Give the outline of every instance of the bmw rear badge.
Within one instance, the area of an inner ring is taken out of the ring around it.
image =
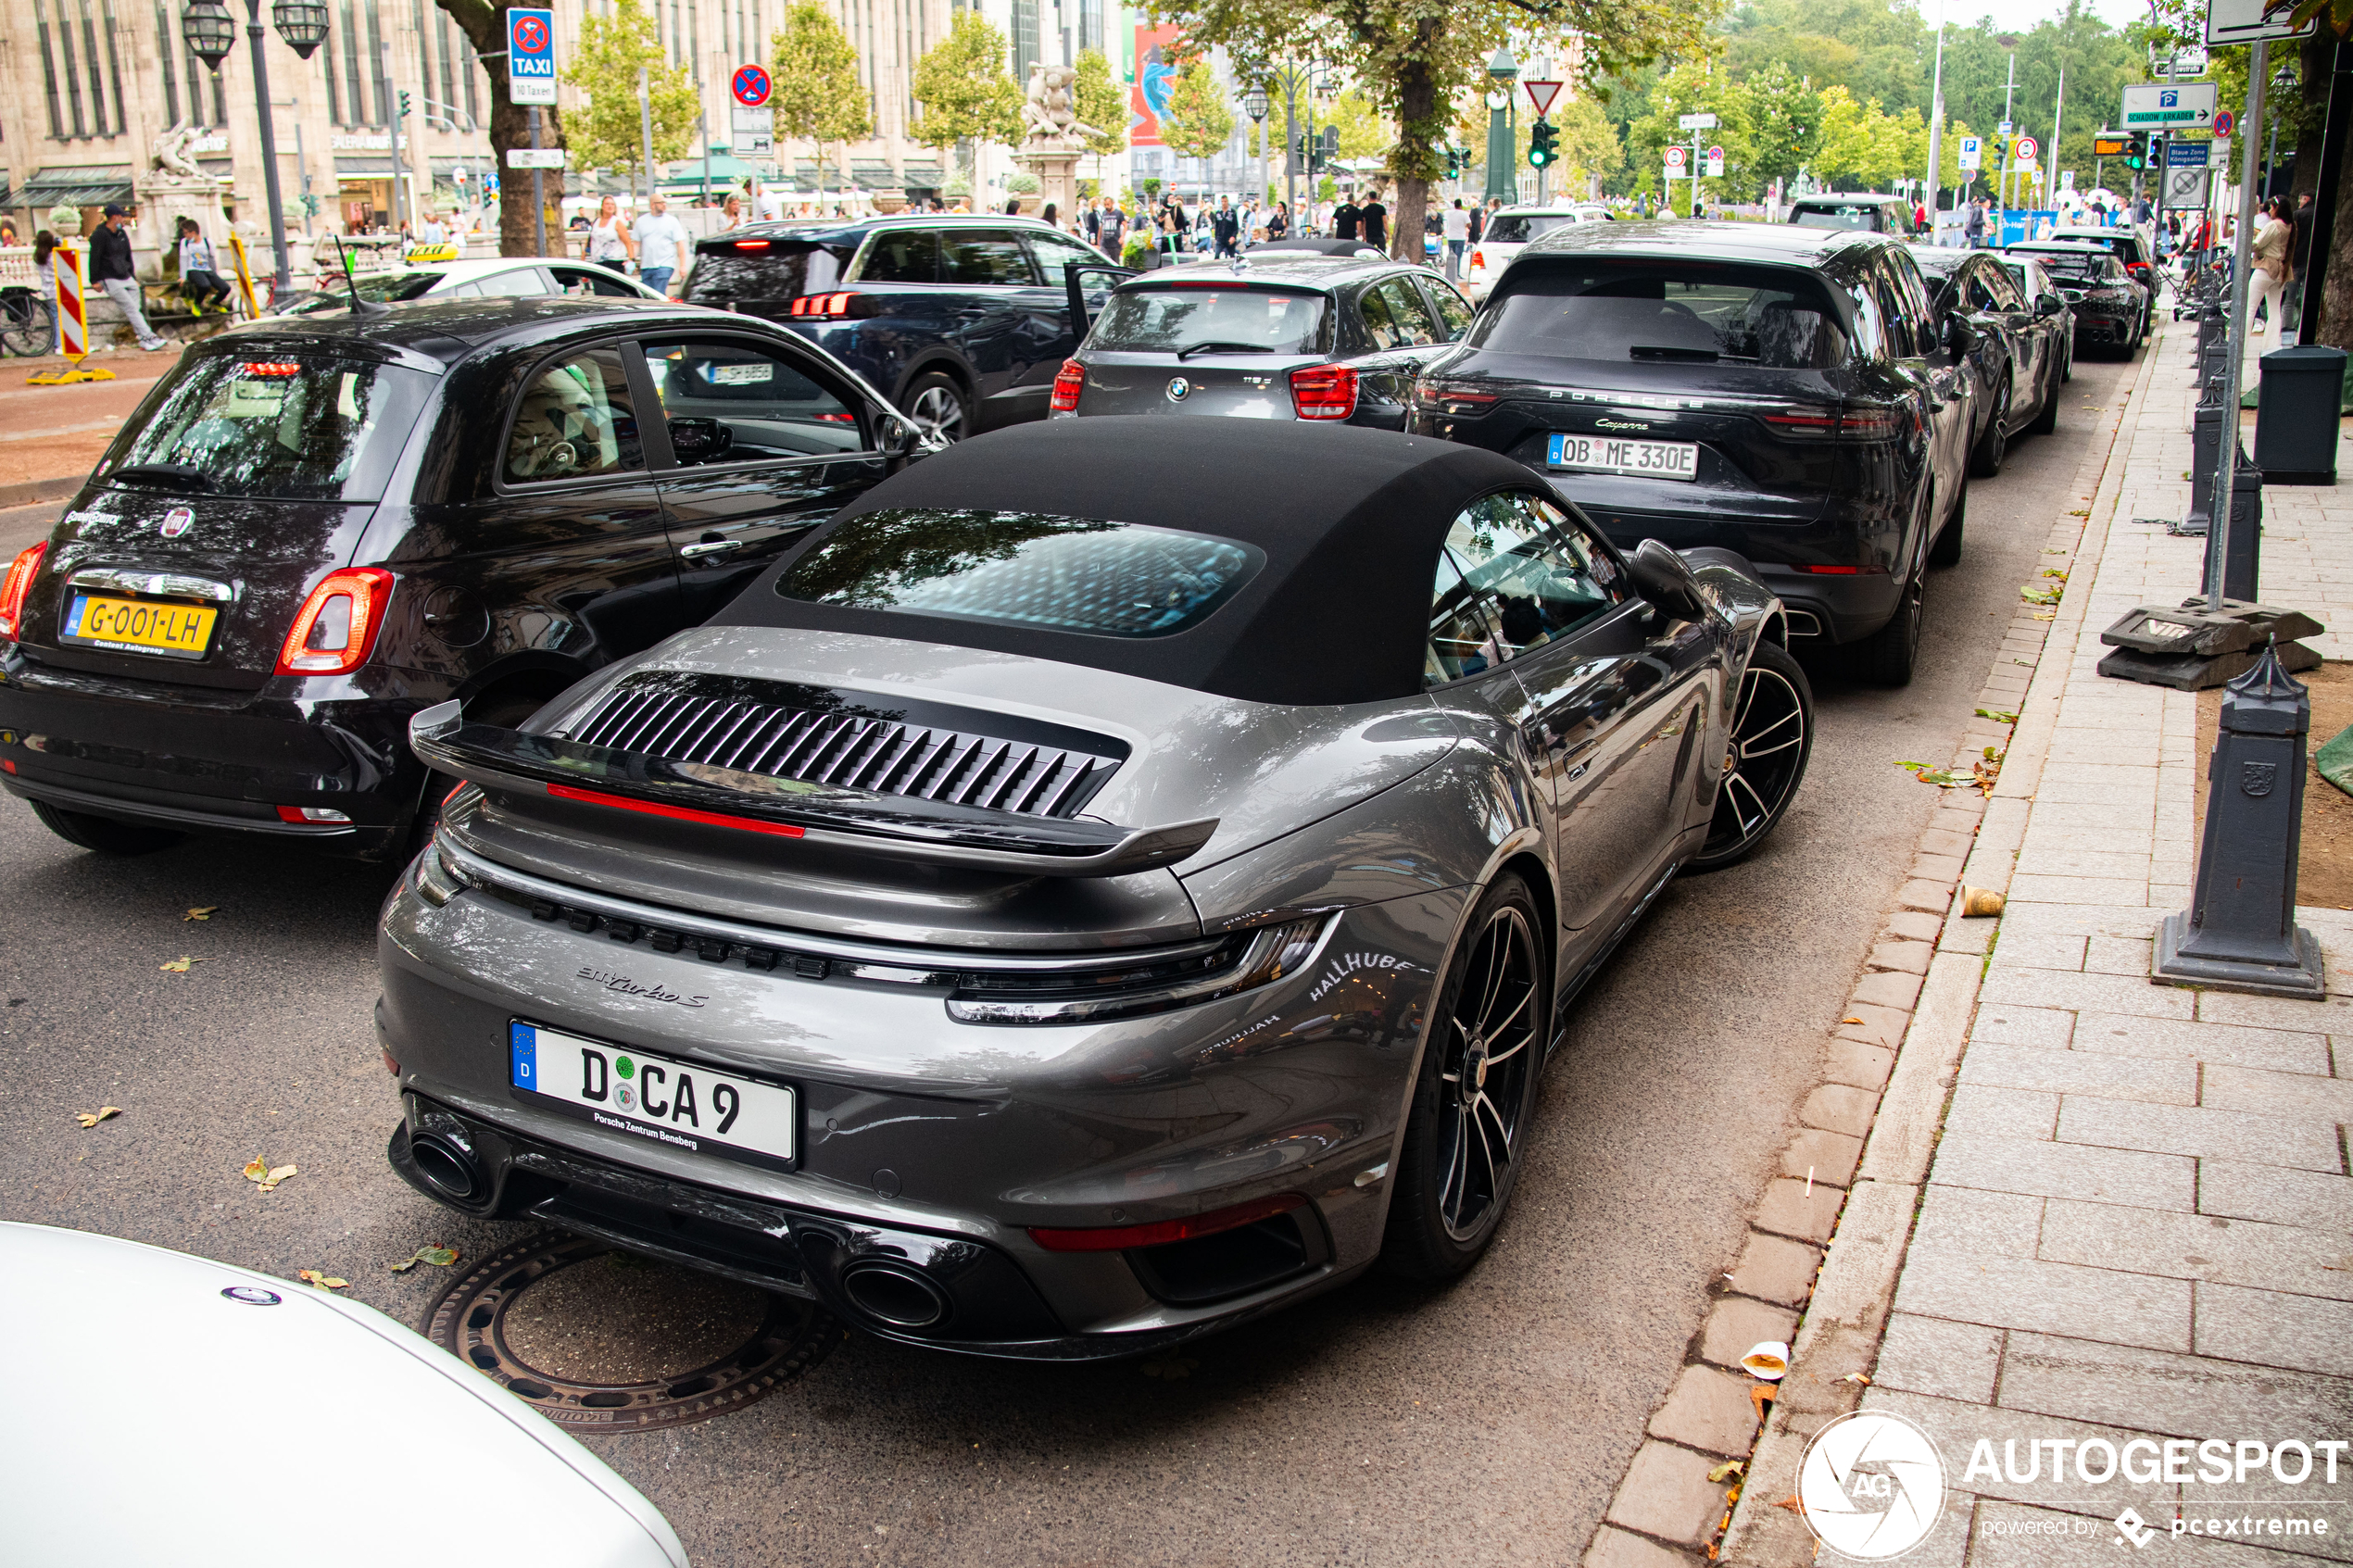
[[[165,537],[175,538],[181,536],[194,524],[194,514],[192,509],[184,507],[176,507],[168,511],[160,526],[159,533]]]
[[[1170,379],[1164,394],[1171,402],[1180,402],[1185,399],[1192,389],[1189,381],[1182,375]]]

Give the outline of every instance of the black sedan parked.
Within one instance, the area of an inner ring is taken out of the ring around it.
[[[844,223],[754,226],[700,241],[684,295],[687,302],[775,320],[862,374],[936,439],[945,441],[1045,417],[1057,372],[1084,332],[1082,292],[1100,294],[1130,270],[1111,265],[1102,253],[1041,221],[1011,217],[909,216]]]
[[[1503,451],[1544,472],[1624,549],[1653,536],[1677,549],[1716,546],[1736,552],[1788,608],[1793,633],[1850,645],[1864,677],[1894,686],[1908,683],[1918,645],[1927,567],[1958,559],[1974,394],[1962,361],[1977,339],[1967,320],[1938,314],[1910,254],[1892,237],[1856,230],[1680,221],[1564,227],[1536,240],[1513,261],[1464,343],[1431,365],[1416,389],[1412,430]]]
[[[2012,253],[1996,253],[2005,270],[2029,299],[2039,301],[2046,295],[2059,299],[2060,308],[2054,321],[2064,347],[2060,369],[2061,383],[2072,381],[2076,337],[2074,314],[2054,278],[2036,257]]]
[[[705,620],[805,532],[925,448],[917,432],[848,370],[778,328],[674,306],[540,297],[412,304],[255,323],[194,346],[133,414],[50,537],[17,556],[0,590],[0,780],[61,837],[102,853],[161,848],[192,830],[280,835],[364,859],[400,854],[429,826],[444,793],[405,743],[411,714],[453,697],[472,715],[514,722],[589,671]]]
[[[2020,243],[2005,248],[2006,256],[2032,257],[2049,273],[2073,314],[2077,347],[2109,347],[2127,359],[2136,352],[2146,327],[2149,307],[2146,292],[2108,248],[2082,242],[2056,240]]]
[[[2056,429],[2059,392],[2073,345],[2065,300],[2054,290],[2031,297],[1994,254],[1916,245],[1910,250],[1934,293],[1935,307],[1941,314],[1960,313],[1975,329],[1979,341],[1967,358],[1976,384],[1977,427],[1970,446],[1970,472],[1979,478],[1999,473],[2010,436],[2018,433],[2048,433]]]
[[[1122,283],[1111,295],[1077,354],[1063,366],[1053,388],[1052,416],[1191,414],[1345,422],[1392,430],[1404,428],[1413,383],[1423,367],[1467,332],[1475,312],[1449,282],[1423,268],[1384,258],[1365,260],[1288,252],[1261,261],[1262,249],[1241,263],[1211,262],[1155,271]]]

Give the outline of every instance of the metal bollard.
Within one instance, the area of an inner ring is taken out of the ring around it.
[[[2167,916],[2158,935],[2152,979],[2161,983],[2318,999],[2326,993],[2318,939],[2294,922],[2310,702],[2308,691],[2280,665],[2273,642],[2252,668],[2228,686],[2221,711],[2219,739],[2210,759],[2204,837],[2189,910]]]
[[[2231,526],[2226,544],[2228,558],[2224,567],[2224,598],[2254,602],[2259,600],[2263,471],[2249,461],[2242,445],[2232,492]],[[2200,594],[2210,597],[2213,592],[2211,558],[2202,574]],[[2208,469],[2207,495],[2212,494],[2212,471]]]
[[[2204,395],[2193,412],[2193,467],[2189,507],[2179,532],[2185,535],[2204,535],[2211,526],[2211,508],[2224,415],[2218,398]]]

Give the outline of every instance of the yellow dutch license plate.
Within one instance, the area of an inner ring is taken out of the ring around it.
[[[64,639],[77,645],[198,659],[204,656],[220,612],[213,607],[132,600],[76,594],[65,620]]]

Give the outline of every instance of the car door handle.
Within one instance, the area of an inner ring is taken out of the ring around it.
[[[744,547],[746,541],[739,539],[706,540],[681,548],[680,555],[686,558],[696,558],[711,556]]]

